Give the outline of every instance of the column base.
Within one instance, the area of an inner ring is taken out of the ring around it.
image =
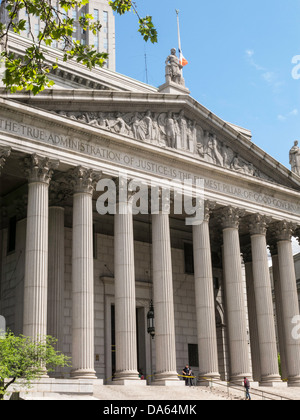
[[[147,386],[147,382],[148,381],[139,379],[133,380],[128,380],[124,379],[124,380],[119,379],[121,380],[115,379],[117,380],[112,381],[111,385],[129,386]]]
[[[120,384],[123,382],[141,382],[141,380],[137,371],[119,371],[121,372],[116,372],[115,375],[113,379],[113,383],[119,382]]]
[[[244,379],[246,376],[250,383],[250,386],[252,382],[253,384],[253,379],[251,374],[241,374],[234,376],[230,378],[230,384],[233,385],[239,385],[239,386],[244,384]]]
[[[288,387],[298,387],[299,389],[300,385],[300,376],[296,376],[298,377],[294,377],[288,378]]]
[[[264,377],[260,380],[259,385],[263,387],[274,387],[279,386],[282,384],[282,380],[281,380],[280,376],[276,375],[271,375],[273,376],[268,376]]]
[[[93,379],[91,380],[97,379],[96,372],[93,370],[81,369],[77,369],[79,370],[72,371],[70,376],[71,376],[72,379]]]
[[[164,373],[160,373],[155,375],[154,380],[151,385],[158,386],[174,386],[172,385],[178,386],[185,385],[185,382],[180,380],[178,376],[177,372],[168,372]]]

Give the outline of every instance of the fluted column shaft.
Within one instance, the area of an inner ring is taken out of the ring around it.
[[[254,289],[255,293],[256,311],[258,332],[260,355],[261,379],[261,384],[266,385],[280,381],[275,327],[273,305],[271,283],[268,262],[268,258],[266,238],[266,233],[267,225],[265,217],[256,214],[251,220],[250,225],[250,230],[252,250],[253,272]]]
[[[281,365],[281,369],[282,379],[288,378],[288,375],[286,361],[285,337],[285,333],[282,314],[282,300],[281,285],[280,276],[278,255],[277,244],[272,244],[274,245],[270,246],[272,257],[272,268],[274,287],[274,291],[276,311],[277,326],[278,334],[279,348]]]
[[[286,359],[288,374],[288,382],[290,386],[300,386],[300,339],[294,336],[293,331],[295,325],[292,320],[299,315],[299,308],[296,281],[294,262],[292,248],[291,238],[293,231],[292,223],[283,222],[278,225],[277,234],[278,241],[277,245],[278,249],[278,256],[281,290],[282,315],[285,334],[285,339]]]
[[[239,224],[240,210],[228,206],[224,211],[223,215],[221,219],[223,228],[224,263],[226,302],[230,356],[231,376],[231,381],[236,382],[240,384],[244,377],[250,377],[250,369],[247,330],[243,278],[242,274],[241,257],[239,234]]]
[[[58,162],[55,162],[43,157],[33,155],[25,160],[25,171],[29,179],[28,194],[27,225],[26,241],[25,264],[24,293],[24,307],[23,334],[34,339],[40,338],[41,340],[47,333],[47,297],[48,275],[48,220],[49,184],[54,168],[58,166]]]
[[[49,257],[48,280],[48,334],[58,339],[57,345],[57,349],[61,351],[63,350],[63,310],[64,288],[64,273],[65,269],[64,264],[64,208],[51,206],[49,209]]]
[[[81,167],[77,167],[72,171],[71,178],[74,188],[73,203],[73,238],[72,261],[72,312],[73,316],[72,337],[72,365],[73,369],[70,375],[74,378],[95,379],[94,360],[94,272],[93,249],[93,220],[92,195],[94,190],[93,171]]]
[[[247,291],[247,296],[248,312],[249,320],[250,340],[252,363],[253,380],[259,382],[261,378],[260,357],[260,353],[258,333],[257,318],[256,309],[255,294],[253,276],[252,254],[248,251],[243,253],[244,257],[246,279]]]
[[[170,238],[169,213],[160,212],[152,215],[152,241],[153,263],[153,280],[154,298],[155,320],[156,361],[156,369],[155,382],[164,384],[168,381],[178,381],[176,360],[175,330],[172,270],[171,247]]]
[[[135,268],[134,255],[134,239],[133,226],[132,203],[130,197],[124,197],[124,199],[119,198],[116,214],[114,217],[114,251],[115,283],[115,323],[116,345],[116,368],[115,381],[123,381],[138,380],[137,351],[136,318]]]
[[[201,378],[214,378],[219,379],[220,377],[218,366],[218,359],[215,312],[215,300],[214,296],[211,251],[209,231],[209,207],[206,207],[205,217],[203,222],[199,225],[193,226],[194,271],[195,281],[196,314],[197,318],[198,341],[199,363],[199,380],[201,383]]]

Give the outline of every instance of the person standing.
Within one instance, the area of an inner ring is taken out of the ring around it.
[[[247,377],[244,377],[244,386],[246,393],[246,400],[251,400],[250,391],[249,392],[250,388],[250,383]]]
[[[184,369],[183,367],[182,373],[185,379],[185,385],[188,386],[189,384],[189,376],[190,370],[189,365],[186,365]]]

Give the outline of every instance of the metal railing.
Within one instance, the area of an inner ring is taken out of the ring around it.
[[[201,378],[201,381],[206,381],[212,392],[213,389],[217,391],[219,387],[220,389],[226,388],[226,391],[223,392],[227,394],[227,398],[233,397],[237,397],[237,391],[241,396],[245,396],[245,390],[243,386],[235,385],[229,383],[225,383],[220,381],[212,380],[208,378]],[[256,388],[250,388],[250,392],[251,396],[256,396],[264,400],[274,401],[278,400],[285,401],[292,401],[293,399],[271,392],[263,390],[260,390]],[[235,391],[235,395],[233,392],[231,391]]]

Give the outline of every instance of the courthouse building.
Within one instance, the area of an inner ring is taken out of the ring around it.
[[[272,293],[268,263],[268,246],[272,253],[276,309],[280,352],[286,366],[286,377],[290,386],[300,386],[300,340],[293,335],[293,319],[299,312],[291,239],[300,235],[300,178],[296,171],[287,169],[252,142],[251,132],[224,121],[193,99],[185,85],[176,56],[172,53],[166,60],[166,80],[162,63],[162,84],[158,89],[107,69],[96,69],[90,72],[75,62],[65,64],[59,50],[47,49],[47,60],[59,59],[59,68],[52,76],[56,83],[54,90],[46,90],[35,97],[28,93],[9,94],[2,88],[0,98],[0,189],[1,211],[0,242],[0,311],[11,331],[34,337],[47,334],[58,337],[58,348],[72,358],[72,367],[55,373],[56,377],[91,380],[126,384],[139,379],[140,370],[152,384],[180,384],[178,375],[189,362],[201,383],[209,378],[239,382],[246,376],[265,385],[273,385],[280,382]],[[106,191],[97,191],[98,180],[112,180],[119,186],[120,172],[127,173],[128,180],[141,180],[149,189],[152,182],[161,187],[174,179],[178,182],[204,180],[204,215],[202,224],[188,225],[185,213],[174,212],[175,194],[171,194],[170,211],[162,207],[152,214],[150,205],[148,214],[131,214],[130,209],[135,196],[132,187],[125,198],[117,194],[116,214],[100,214],[96,203]],[[11,50],[22,54],[29,41],[12,33],[9,42]],[[147,331],[149,321],[154,322],[154,339]],[[151,301],[154,309],[154,320],[150,316]],[[293,157],[299,152],[295,145]]]

